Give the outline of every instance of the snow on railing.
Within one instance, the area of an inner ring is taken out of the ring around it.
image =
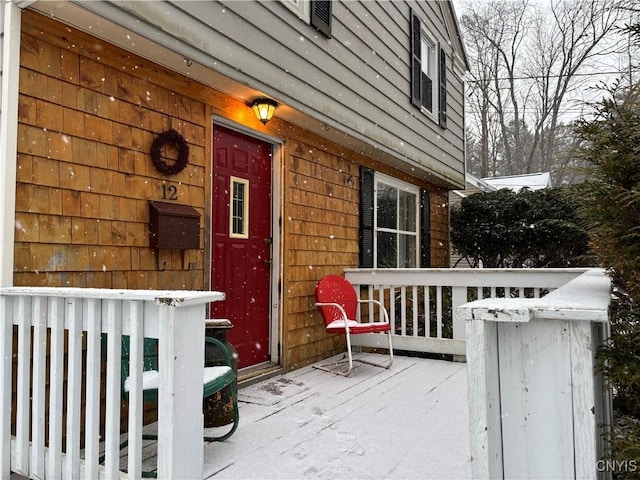
[[[465,323],[454,315],[456,307],[473,300],[488,298],[538,298],[559,287],[586,271],[581,269],[347,269],[344,276],[355,286],[360,298],[377,299],[386,306],[392,323],[394,349],[419,352],[456,355],[461,357],[465,355]],[[356,335],[352,340],[353,345],[376,348],[383,346],[378,335]],[[360,313],[366,317],[374,318],[375,312],[371,310]]]
[[[543,298],[533,299],[484,299],[462,305],[455,314],[466,323],[471,451],[473,478],[604,478],[598,466],[604,454],[607,429],[611,424],[611,392],[605,385],[601,370],[597,368],[596,353],[609,335],[608,310],[611,299],[611,282],[602,269],[593,269],[584,273]]]
[[[143,407],[142,379],[144,338],[158,339],[158,368],[160,375],[158,394],[158,456],[157,473],[160,478],[202,478],[203,450],[202,384],[204,360],[205,303],[224,300],[223,292],[210,292],[7,287],[0,290],[0,477],[8,478],[11,471],[32,478],[141,478]],[[129,370],[132,386],[128,394],[128,466],[122,472],[120,463],[122,382],[122,336],[129,336]]]

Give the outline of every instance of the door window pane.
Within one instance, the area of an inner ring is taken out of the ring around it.
[[[248,180],[234,177],[231,177],[230,191],[231,195],[229,207],[230,207],[230,231],[229,236],[235,238],[248,238],[248,215],[249,211],[248,184]]]

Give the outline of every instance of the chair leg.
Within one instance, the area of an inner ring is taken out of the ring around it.
[[[209,442],[218,441],[223,441],[231,437],[236,430],[238,426],[239,420],[239,413],[237,397],[237,390],[235,382],[230,384],[231,388],[231,394],[234,412],[234,418],[232,426],[230,430],[225,434],[221,436],[205,436],[203,440]]]
[[[345,352],[343,359],[333,362],[322,364],[317,365],[317,364],[312,365],[313,368],[321,370],[338,375],[345,376],[348,374],[338,369],[338,366],[349,362],[349,358]],[[334,368],[328,368],[332,366]],[[349,371],[352,369],[350,367]]]
[[[387,364],[381,364],[360,359],[356,359],[355,361],[382,368],[388,369],[392,366],[393,360],[393,355],[392,338],[391,331],[388,332],[389,355],[389,360]]]
[[[388,332],[389,356],[389,360],[387,364],[381,364],[361,359],[353,359],[352,350],[350,339],[350,335],[346,334],[347,354],[347,358],[336,362],[318,365],[313,365],[314,368],[326,371],[335,374],[343,376],[349,376],[354,367],[353,362],[356,362],[370,365],[382,368],[388,369],[392,366],[393,360],[393,352],[391,331]],[[342,371],[336,368],[337,366],[349,362],[349,367],[347,371]],[[331,364],[335,368],[328,368]]]
[[[332,362],[319,365],[313,365],[313,368],[319,369],[324,371],[338,375],[345,376],[349,376],[349,375],[353,369],[353,359],[350,338],[349,334],[345,334],[346,340],[347,352],[346,357],[336,362]],[[342,371],[337,367],[345,363],[349,363],[349,368],[345,371]],[[333,369],[328,367],[333,366]]]

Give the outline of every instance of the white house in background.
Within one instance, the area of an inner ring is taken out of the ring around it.
[[[550,187],[551,183],[550,172],[539,172],[537,173],[496,177],[490,177],[481,179],[483,182],[498,189],[507,188],[517,192],[526,187],[532,190],[537,190]]]

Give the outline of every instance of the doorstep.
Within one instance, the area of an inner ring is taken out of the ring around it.
[[[284,373],[284,369],[280,365],[270,362],[265,362],[260,364],[238,370],[238,388],[240,389],[268,379],[280,375]]]

